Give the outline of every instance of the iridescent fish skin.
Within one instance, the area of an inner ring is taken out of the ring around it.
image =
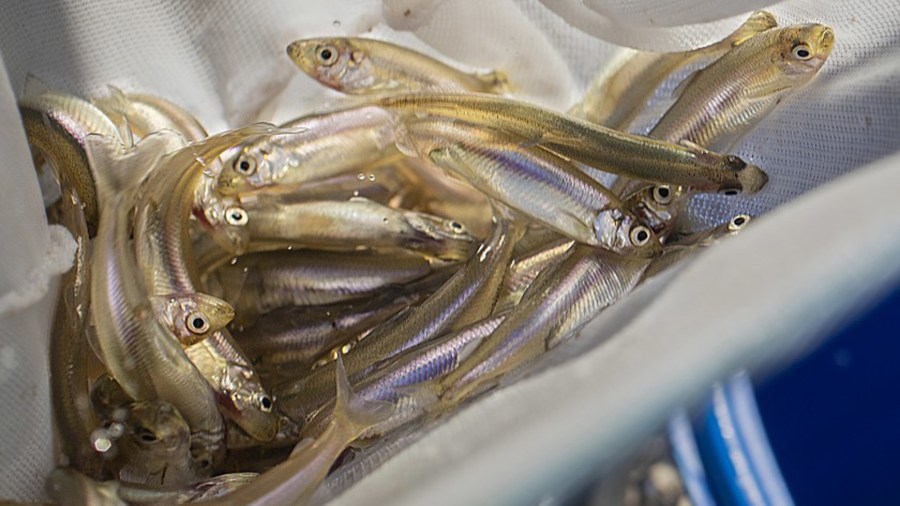
[[[281,132],[277,135],[264,136],[242,143],[234,156],[225,162],[225,166],[218,178],[217,190],[220,194],[229,195],[278,185],[283,186],[300,185],[362,168],[387,158],[400,156],[394,147],[396,119],[390,112],[376,106],[361,106],[333,112],[312,114],[298,118],[281,126]]]
[[[415,121],[427,116],[461,121],[513,135],[521,139],[522,145],[542,148],[574,161],[611,173],[654,182],[689,186],[707,192],[730,191],[755,193],[764,187],[769,179],[762,170],[732,155],[721,155],[694,145],[681,145],[617,131],[520,101],[485,94],[444,94],[430,93],[393,96],[377,99],[375,103],[385,108],[397,111],[404,121]]]
[[[128,191],[100,201],[103,205],[100,224],[91,261],[91,294],[92,316],[102,360],[113,377],[134,401],[164,400],[174,405],[191,427],[192,451],[198,470],[209,471],[210,467],[221,455],[224,423],[216,407],[216,400],[205,379],[191,363],[172,333],[160,323],[149,300],[149,291],[130,244],[131,224],[129,217],[132,199]],[[165,139],[148,137],[132,150],[123,154],[117,151],[117,141],[91,135],[87,148],[90,161],[100,174],[124,167],[155,165],[164,151]]]
[[[281,307],[327,304],[362,298],[389,287],[404,284],[423,277],[431,272],[431,264],[418,254],[401,252],[325,252],[312,250],[282,251],[246,255],[233,264],[223,266],[210,276],[216,276],[223,288],[223,297],[233,303],[240,316],[239,322],[253,321],[259,316]]]
[[[488,196],[569,237],[584,243],[603,247],[623,254],[650,256],[660,252],[660,246],[652,232],[623,211],[623,203],[610,191],[586,175],[571,163],[542,149],[521,147],[521,141],[511,136],[467,123],[442,119],[408,121],[403,142],[408,142],[422,156],[448,171],[459,175]]]
[[[569,113],[597,124],[624,131],[646,105],[658,87],[677,70],[698,61],[715,60],[753,35],[776,26],[776,20],[769,12],[757,11],[729,36],[718,42],[692,51],[661,53],[629,50],[611,63],[594,82],[581,101],[570,109]]]
[[[388,42],[361,38],[330,37],[298,40],[288,46],[287,53],[298,68],[325,86],[347,94],[358,95],[374,95],[388,93],[426,91],[500,93],[508,89],[507,77],[501,72],[474,74],[465,73],[424,54]]]
[[[417,398],[414,387],[424,383],[434,381],[456,368],[467,352],[493,332],[503,321],[506,316],[505,312],[479,321],[413,347],[389,359],[376,364],[375,368],[353,386],[360,398],[394,403],[395,407],[393,414],[387,419],[366,431],[359,439],[380,437],[426,414],[431,407],[431,398]],[[309,423],[305,429],[307,434],[319,434],[325,427],[334,402],[329,402]]]
[[[120,139],[117,127],[101,110],[80,98],[56,92],[47,92],[20,100],[19,108],[29,144],[42,160],[51,164],[61,185],[76,192],[84,208],[85,219],[92,234],[97,229],[99,206],[93,172],[86,153],[86,138],[89,134],[94,133]]]
[[[526,365],[539,357],[548,349],[569,338],[601,310],[616,302],[635,287],[651,259],[618,256],[604,250],[584,245],[576,245],[571,252],[562,262],[542,272],[529,287],[518,305],[510,311],[498,328],[472,351],[459,366],[439,381],[439,390],[443,409],[455,406],[463,400],[495,384],[502,375]]]
[[[489,316],[497,300],[499,287],[510,259],[513,246],[520,234],[523,226],[499,217],[490,236],[460,269],[430,297],[417,306],[405,310],[376,328],[344,357],[350,379],[356,382],[374,363],[384,360],[447,331],[457,329]],[[289,417],[295,412],[303,412],[310,418],[332,397],[329,379],[334,375],[334,367],[330,365],[317,368],[304,378],[276,386],[275,391]]]
[[[527,289],[543,270],[552,267],[564,259],[570,252],[575,242],[564,238],[559,238],[542,245],[535,250],[514,259],[511,263],[501,288],[501,295],[494,313],[504,311],[518,304]]]
[[[771,29],[751,37],[705,69],[699,71],[685,84],[679,98],[649,133],[651,137],[668,140],[688,140],[712,150],[724,150],[730,148],[740,136],[746,133],[788,94],[809,82],[818,73],[830,54],[834,44],[834,31],[819,23]]]
[[[260,475],[254,482],[220,499],[209,501],[210,505],[226,504],[231,505],[279,505],[290,506],[307,503],[320,484],[324,480],[335,461],[346,447],[372,426],[388,418],[393,410],[393,406],[387,403],[366,401],[353,394],[340,360],[336,361],[337,387],[335,407],[328,427],[313,441],[301,441],[287,460]]]
[[[219,134],[168,154],[142,184],[135,208],[134,239],[137,262],[151,295],[187,294],[196,293],[199,279],[191,248],[189,219],[195,209],[195,197],[198,187],[204,187],[204,179],[211,177],[204,171],[225,151],[240,143],[255,137],[279,132],[269,125],[259,124]],[[249,361],[239,349],[227,329],[222,328],[199,343],[187,347],[185,351],[215,391],[222,413],[252,436],[264,442],[277,434],[279,419],[272,409],[272,398],[267,395]]]
[[[314,201],[283,204],[279,199],[259,194],[254,200],[244,199],[244,208],[250,217],[247,227],[253,248],[267,249],[303,246],[320,249],[341,250],[363,248],[402,248],[445,260],[455,261],[466,258],[477,242],[468,232],[465,226],[456,220],[440,218],[417,212],[391,208],[357,196],[346,201]]]

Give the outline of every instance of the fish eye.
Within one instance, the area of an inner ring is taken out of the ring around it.
[[[336,48],[330,45],[324,45],[316,48],[316,56],[318,60],[322,65],[326,66],[330,66],[336,63],[338,59],[338,52]]]
[[[650,240],[651,234],[648,228],[644,226],[637,226],[631,230],[630,235],[631,242],[635,246],[643,246],[647,244]]]
[[[257,168],[257,164],[256,159],[248,154],[244,153],[239,156],[235,161],[233,167],[237,173],[243,176],[249,176],[255,173]]]
[[[458,233],[463,233],[465,230],[465,226],[461,223],[457,221],[453,220],[451,220],[448,224],[451,229],[455,232]]]
[[[672,198],[671,190],[669,186],[665,185],[661,185],[653,187],[653,196],[654,200],[661,204],[667,204],[671,202]]]
[[[242,226],[247,224],[249,220],[249,217],[245,210],[239,207],[235,206],[226,209],[225,214],[225,218],[227,223],[234,226]]]
[[[741,214],[733,217],[730,221],[728,225],[728,231],[737,231],[744,227],[751,219],[750,215],[745,214]]]
[[[810,48],[807,44],[801,43],[794,46],[791,51],[794,58],[803,61],[809,60],[812,56],[812,52]]]
[[[730,196],[738,195],[739,191],[736,189],[730,188],[732,189],[726,189],[721,192],[723,195]]]
[[[273,404],[271,400],[268,396],[262,395],[259,399],[260,408],[262,412],[267,413],[271,412]]]
[[[210,324],[208,318],[203,313],[197,312],[192,312],[186,317],[185,322],[187,327],[190,332],[198,335],[206,333],[210,328]]]

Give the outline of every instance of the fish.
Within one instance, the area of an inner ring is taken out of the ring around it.
[[[214,296],[202,293],[195,293],[185,296],[175,294],[150,296],[148,299],[158,320],[171,331],[183,346],[190,346],[206,339],[216,332],[224,328],[233,320],[235,313],[232,305]]]
[[[722,155],[705,149],[693,143],[676,144],[618,131],[521,101],[485,94],[453,94],[423,93],[400,95],[375,99],[374,104],[398,113],[404,123],[419,121],[432,117],[464,122],[516,136],[523,146],[539,147],[565,158],[611,173],[658,183],[690,186],[699,191],[731,193],[756,193],[766,185],[769,177],[758,167],[747,163],[736,155]],[[404,150],[401,137],[400,149]]]
[[[755,11],[746,21],[727,37],[710,45],[693,50],[678,52],[651,52],[628,50],[608,64],[607,68],[596,78],[580,102],[568,110],[570,114],[607,127],[625,131],[642,110],[659,86],[677,70],[700,61],[714,61],[755,34],[777,26],[774,16],[766,11]]]
[[[192,467],[190,448],[191,436],[189,426],[178,411],[170,403],[160,400],[133,402],[127,409],[128,415],[124,422],[126,428],[124,435],[115,441],[118,452],[116,456],[118,479],[130,483],[140,483],[148,485],[183,485],[198,479]]]
[[[823,66],[834,47],[834,31],[829,27],[819,24],[805,24],[770,29],[753,36],[707,67],[697,72],[682,84],[679,97],[647,135],[659,139],[689,141],[713,150],[727,150],[789,94],[812,80]]]
[[[745,228],[754,219],[748,214],[742,213],[734,216],[726,222],[703,231],[674,237],[666,246],[664,253],[652,261],[643,274],[641,282],[646,281],[678,263],[683,261],[698,253],[701,249],[711,246],[723,238],[735,235]]]
[[[406,91],[414,92],[424,91],[504,93],[510,89],[507,76],[503,72],[465,73],[422,53],[384,41],[354,37],[329,37],[296,40],[287,47],[287,54],[299,69],[323,85],[346,94],[357,95],[373,95]]]
[[[375,363],[389,358],[445,332],[460,328],[490,315],[496,302],[500,285],[511,257],[512,248],[524,228],[504,210],[498,213],[498,217],[490,236],[459,270],[433,294],[417,306],[406,309],[376,328],[346,354],[343,360],[352,381],[357,381]],[[309,419],[333,396],[328,384],[335,371],[329,366],[319,367],[303,378],[282,383],[273,388],[288,416],[295,412],[305,413]]]
[[[507,313],[503,312],[486,318],[408,349],[394,357],[377,363],[367,375],[352,385],[358,397],[371,401],[382,401],[394,404],[394,411],[389,418],[373,426],[361,435],[359,439],[379,438],[428,413],[430,408],[431,399],[417,396],[416,386],[423,383],[438,380],[456,367],[475,346],[493,332],[506,319]],[[329,402],[305,427],[306,434],[319,434],[325,427],[334,402]]]
[[[560,238],[541,245],[534,250],[530,251],[523,255],[513,259],[505,277],[501,289],[501,295],[495,309],[495,313],[504,311],[518,304],[527,289],[543,270],[552,267],[564,259],[570,252],[575,243],[567,238]]]
[[[769,29],[751,37],[705,68],[697,72],[680,86],[680,96],[650,131],[648,136],[673,142],[692,142],[714,150],[729,150],[737,140],[748,132],[789,94],[799,89],[816,75],[830,54],[834,39],[833,31],[824,25],[808,24]],[[642,215],[648,225],[655,221],[659,226],[654,230],[670,229],[695,189],[686,187],[663,185],[649,186],[643,181],[621,178],[612,186],[613,190],[648,213]],[[795,49],[804,53],[802,59],[794,55]]]
[[[49,345],[50,377],[53,422],[62,458],[72,467],[92,476],[99,476],[101,464],[96,453],[90,448],[90,437],[93,430],[98,424],[98,419],[90,409],[88,388],[89,362],[93,357],[87,338],[90,305],[89,235],[83,207],[74,187],[62,186],[60,200],[48,212],[48,222],[65,226],[77,241],[73,267],[59,278],[60,289],[54,313]]]
[[[118,480],[96,481],[74,470],[67,468],[57,468],[48,477],[46,486],[47,494],[56,504],[69,504],[87,506],[107,506],[178,504],[207,500],[221,497],[255,480],[258,473],[230,473],[200,480],[188,485],[172,486],[149,486],[124,482]]]
[[[134,247],[138,266],[150,295],[190,294],[198,292],[199,275],[195,268],[191,249],[189,219],[194,214],[195,193],[205,177],[204,170],[223,152],[255,136],[278,133],[271,125],[258,124],[222,133],[167,154],[141,184],[134,214]],[[185,347],[186,354],[215,391],[222,413],[250,435],[262,441],[272,440],[278,430],[279,418],[273,407],[272,397],[267,394],[249,360],[237,346],[226,327],[215,331],[201,341]],[[153,136],[172,137],[161,132]]]
[[[510,310],[503,322],[468,355],[457,368],[441,379],[437,386],[440,403],[435,409],[447,409],[495,384],[503,374],[521,368],[537,359],[549,349],[568,339],[600,311],[615,303],[634,288],[652,259],[619,256],[598,248],[576,244],[570,254],[558,264],[541,272],[525,292],[519,304]]]
[[[224,428],[213,394],[205,380],[191,363],[180,346],[161,325],[146,300],[146,292],[139,282],[141,278],[127,245],[128,221],[128,207],[118,197],[102,215],[92,262],[92,280],[91,284],[92,316],[103,361],[112,375],[130,397],[138,401],[162,399],[171,403],[184,415],[190,426],[195,457],[200,468],[208,468],[217,460]]]
[[[361,173],[366,166],[398,158],[400,154],[394,147],[397,121],[394,115],[376,106],[363,105],[342,110],[310,114],[282,124],[278,135],[265,135],[250,139],[238,146],[234,155],[227,160],[217,180],[216,191],[222,195],[233,195],[274,186],[296,186],[350,172]]]
[[[183,108],[164,98],[148,94],[136,93],[127,93],[113,85],[108,85],[108,94],[103,96],[92,97],[91,102],[124,129],[140,138],[162,130],[170,130],[178,133],[188,142],[200,141],[209,135],[199,120]]]
[[[652,232],[623,211],[621,201],[609,190],[586,175],[568,161],[541,149],[526,149],[514,138],[464,122],[433,119],[409,121],[406,130],[406,138],[420,155],[448,171],[457,174],[491,198],[579,242],[603,247],[622,254],[652,256],[660,251],[660,245]]]
[[[223,288],[223,297],[234,305],[240,315],[240,322],[250,322],[275,309],[290,306],[305,306],[327,304],[363,298],[383,289],[404,284],[426,276],[432,269],[430,263],[418,254],[398,252],[325,252],[310,250],[295,250],[260,253],[240,257],[236,263],[223,266],[214,273]]]
[[[32,97],[28,97],[19,101],[19,109],[28,142],[33,152],[37,154],[37,162],[46,162],[50,164],[61,186],[73,189],[84,208],[84,213],[90,236],[95,235],[98,222],[99,207],[94,174],[86,154],[86,137],[92,133],[109,136],[121,140],[117,127],[100,109],[77,97],[59,92],[47,91]]]
[[[248,214],[247,230],[252,243],[264,249],[306,246],[311,248],[335,250],[354,250],[360,248],[401,248],[448,261],[456,261],[467,258],[477,241],[460,221],[399,209],[393,209],[361,197],[355,197],[341,201],[308,201],[283,205],[279,199],[258,195],[255,200],[244,199],[244,208]]]
[[[388,403],[367,401],[356,396],[351,390],[342,361],[338,358],[335,369],[336,379],[335,405],[329,426],[315,439],[300,441],[288,459],[262,474],[251,483],[224,497],[208,501],[209,505],[295,505],[306,504],[328,473],[335,461],[343,451],[370,427],[388,418],[394,407]]]

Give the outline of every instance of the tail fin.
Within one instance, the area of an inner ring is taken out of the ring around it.
[[[390,418],[394,410],[393,404],[381,401],[369,401],[356,396],[352,393],[342,359],[339,354],[336,364],[336,383],[337,387],[335,405],[333,416],[333,423],[342,430],[348,439],[348,443],[356,439],[371,427]]]

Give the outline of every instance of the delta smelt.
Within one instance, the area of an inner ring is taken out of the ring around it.
[[[351,380],[356,381],[374,364],[448,331],[458,329],[489,316],[495,306],[500,285],[516,239],[521,235],[522,226],[506,217],[505,212],[500,214],[491,234],[466,263],[438,290],[419,305],[405,310],[376,328],[346,354],[344,361]],[[329,380],[334,374],[334,366],[318,367],[305,377],[295,381],[289,381],[275,387],[283,409],[289,416],[293,413],[305,413],[309,419],[333,396]]]
[[[540,148],[522,148],[520,139],[471,124],[438,118],[408,121],[403,142],[408,142],[423,157],[452,173],[458,174],[489,197],[577,241],[606,248],[617,253],[650,257],[662,249],[653,233],[624,211],[622,201],[606,188],[586,175],[571,163]]]
[[[191,437],[189,427],[178,411],[169,403],[161,400],[135,402],[126,408],[128,415],[124,421],[125,433],[114,442],[118,452],[115,457],[118,479],[122,481],[147,485],[184,485],[199,479],[192,467],[190,448]]]
[[[504,73],[497,71],[478,73],[463,72],[422,53],[384,41],[363,38],[331,37],[298,40],[287,46],[287,54],[299,69],[323,85],[346,94],[357,95],[372,95],[405,92],[429,91],[502,93],[509,90],[508,79]]]
[[[762,170],[733,155],[720,155],[690,143],[675,144],[617,131],[521,101],[491,95],[477,94],[442,94],[431,93],[401,95],[376,99],[375,103],[384,108],[399,112],[403,121],[421,120],[425,117],[436,117],[460,121],[508,133],[519,137],[523,146],[540,147],[564,157],[614,174],[661,183],[685,185],[706,192],[756,193],[764,187],[769,179]]]
[[[279,135],[261,136],[240,144],[235,156],[225,163],[225,168],[218,178],[217,192],[227,195],[278,185],[286,186],[299,185],[348,172],[361,173],[360,169],[390,157],[399,157],[394,145],[396,133],[396,119],[393,114],[375,106],[360,106],[337,111],[307,115],[281,125]]]
[[[518,304],[526,290],[542,271],[555,265],[561,261],[571,252],[574,242],[566,238],[558,238],[550,242],[540,245],[536,250],[530,251],[523,255],[513,259],[504,278],[495,312],[504,311]]]
[[[368,401],[360,398],[352,392],[340,358],[337,359],[335,368],[336,380],[336,401],[329,425],[315,440],[304,440],[297,445],[288,459],[262,474],[251,483],[224,497],[209,501],[209,505],[278,505],[291,506],[307,504],[318,486],[324,480],[335,461],[346,448],[370,427],[388,418],[394,407],[389,403]]]
[[[181,135],[186,141],[191,142],[199,141],[208,137],[207,131],[197,119],[183,108],[163,98],[147,94],[133,93],[128,93],[110,84],[106,95],[92,97],[92,103],[101,110],[115,122],[121,125],[120,130],[124,129],[141,138],[162,130],[171,130]]]
[[[696,50],[677,52],[649,52],[627,49],[609,64],[605,70],[596,78],[580,102],[568,110],[570,114],[607,127],[625,131],[645,106],[659,86],[669,77],[680,69],[699,61],[713,61],[754,35],[777,26],[774,16],[764,11],[756,11],[731,34],[722,40]]]
[[[431,272],[431,264],[418,254],[401,252],[326,252],[310,250],[285,250],[242,256],[237,262],[222,267],[214,273],[223,288],[222,296],[232,304],[241,316],[237,323],[251,322],[274,309],[290,306],[307,306],[343,302],[368,296],[379,290],[407,283],[425,276]]]
[[[198,280],[190,247],[189,221],[195,201],[195,192],[204,176],[204,169],[224,151],[253,136],[277,133],[270,125],[258,124],[213,136],[167,155],[141,186],[140,196],[135,207],[134,242],[138,264],[152,295],[195,293]],[[278,431],[279,418],[270,398],[249,361],[236,344],[226,328],[217,329],[202,327],[208,337],[184,349],[187,355],[214,389],[223,414],[249,434],[263,442],[272,439]]]

